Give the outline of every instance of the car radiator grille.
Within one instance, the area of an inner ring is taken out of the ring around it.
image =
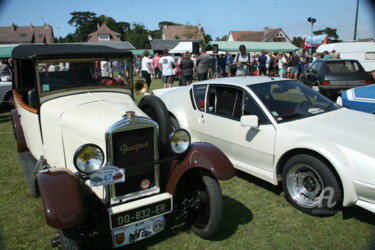
[[[125,169],[125,182],[121,183],[115,184],[115,193],[117,197],[137,192],[142,190],[141,185],[142,180],[147,179],[151,182],[150,188],[155,186],[155,175],[154,166],[152,163],[154,160],[154,129],[151,127],[141,129],[117,132],[112,135],[113,143],[113,149],[114,165],[119,167]]]

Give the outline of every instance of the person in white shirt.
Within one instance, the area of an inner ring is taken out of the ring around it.
[[[150,89],[151,81],[151,74],[153,74],[153,70],[151,64],[152,66],[152,61],[149,57],[149,52],[150,51],[146,50],[143,52],[144,56],[142,59],[141,73],[145,80],[147,84],[148,88],[148,90]]]
[[[280,53],[278,57],[278,61],[279,75],[280,77],[284,77],[284,75],[285,69],[287,65],[287,61],[283,53]]]
[[[162,79],[164,88],[171,87],[172,87],[174,79],[174,76],[173,65],[177,66],[173,57],[169,55],[168,50],[164,49],[163,52],[163,56],[160,58],[159,63],[159,67],[162,72]]]

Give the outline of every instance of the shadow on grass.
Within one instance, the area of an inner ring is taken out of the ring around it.
[[[277,195],[280,195],[283,191],[281,187],[282,186],[276,186],[259,178],[256,177],[237,169],[236,170],[236,175],[237,177],[242,179],[255,185],[260,187]]]
[[[4,105],[0,105],[0,123],[3,123],[11,121],[10,109],[4,107]]]
[[[246,206],[231,198],[223,195],[224,210],[222,222],[220,226],[218,234],[210,240],[213,241],[222,241],[228,238],[237,232],[239,225],[247,224],[252,221],[253,215],[249,209]],[[169,220],[166,227],[164,231],[154,236],[149,238],[124,247],[118,249],[146,249],[150,246],[155,245],[161,242],[180,234],[191,234],[191,237],[198,237],[192,232],[191,232],[189,224],[180,221],[180,222]]]
[[[0,123],[4,123],[12,121],[11,120],[11,115],[8,113],[0,113]]]
[[[356,206],[351,206],[353,207],[347,207],[343,208],[342,213],[344,221],[345,220],[352,219],[356,219],[364,223],[369,223],[367,224],[375,225],[375,217],[373,213],[360,207]]]

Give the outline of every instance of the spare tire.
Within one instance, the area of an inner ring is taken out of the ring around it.
[[[139,108],[148,115],[148,116],[159,124],[159,137],[161,149],[160,147],[161,156],[162,155],[164,156],[170,152],[168,152],[169,147],[168,146],[168,139],[169,135],[172,130],[172,127],[167,108],[164,103],[159,97],[152,95],[148,95],[143,97],[140,101],[138,105]]]

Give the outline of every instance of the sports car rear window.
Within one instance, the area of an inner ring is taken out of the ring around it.
[[[206,84],[202,85],[196,85],[193,87],[193,91],[194,97],[195,105],[200,111],[204,111],[205,109],[205,98],[207,86]]]

